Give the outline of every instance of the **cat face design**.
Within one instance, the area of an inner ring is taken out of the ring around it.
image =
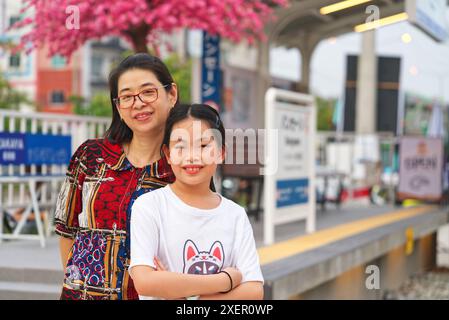
[[[224,251],[221,242],[217,241],[214,242],[209,251],[199,251],[195,243],[191,240],[187,240],[184,246],[184,250],[183,254],[184,258],[184,264],[183,273],[205,275],[218,273],[221,269],[223,265],[224,257]]]

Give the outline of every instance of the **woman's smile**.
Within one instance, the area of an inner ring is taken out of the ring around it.
[[[151,119],[154,113],[155,112],[151,112],[147,111],[148,112],[141,112],[136,114],[133,118],[138,121],[142,121],[143,122],[148,120]]]

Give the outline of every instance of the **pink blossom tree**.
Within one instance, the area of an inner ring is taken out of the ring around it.
[[[18,23],[15,28],[31,26],[30,31],[21,38],[21,46],[31,49],[45,45],[49,47],[49,55],[58,54],[68,57],[78,48],[88,40],[110,35],[123,37],[130,42],[136,52],[146,52],[148,43],[152,42],[161,33],[169,33],[181,27],[206,30],[210,33],[218,35],[236,42],[246,39],[250,43],[264,38],[263,30],[265,22],[272,18],[273,6],[286,6],[289,0],[23,0],[25,4],[23,12],[32,11],[27,18]]]

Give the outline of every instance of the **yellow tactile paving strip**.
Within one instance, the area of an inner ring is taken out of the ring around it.
[[[344,224],[334,227],[318,231],[314,233],[294,238],[265,247],[258,249],[259,256],[261,265],[267,264],[279,260],[331,243],[363,232],[375,228],[415,216],[428,213],[433,211],[438,207],[434,206],[421,206],[419,207],[409,208],[390,212],[373,217]]]

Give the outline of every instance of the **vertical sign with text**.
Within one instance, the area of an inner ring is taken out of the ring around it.
[[[276,208],[286,207],[303,204],[307,204],[309,200],[309,165],[310,123],[310,108],[278,102],[276,106],[275,119],[275,126],[279,133],[279,146],[278,150],[279,156],[279,169],[276,178]]]
[[[265,96],[265,126],[267,133],[265,138],[264,181],[264,245],[270,245],[274,243],[275,226],[300,220],[306,220],[306,232],[310,233],[316,231],[315,198],[315,148],[316,126],[316,108],[314,96],[273,88],[269,88]],[[272,161],[275,154],[277,161]]]
[[[221,94],[220,93],[220,40],[219,36],[210,34],[204,31],[203,34],[203,44],[202,67],[201,99],[203,103],[207,104],[213,107],[218,111],[220,111]]]

